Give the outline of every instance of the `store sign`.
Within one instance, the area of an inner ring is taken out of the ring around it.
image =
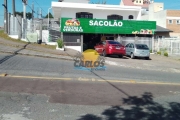
[[[124,24],[120,21],[118,23],[116,20],[112,21],[109,21],[105,20],[107,21],[103,21],[99,20],[101,21],[95,20],[90,20],[89,23],[90,26],[107,26],[111,27],[112,26],[120,27]]]
[[[110,20],[94,19],[78,18],[80,19],[65,18],[61,18],[61,30],[62,32],[73,33],[92,33],[109,34],[154,34],[153,30],[156,29],[156,22],[154,21],[140,21],[118,20]]]

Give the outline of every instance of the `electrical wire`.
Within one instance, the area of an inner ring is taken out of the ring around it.
[[[49,14],[47,12],[46,13],[42,7],[40,7],[40,5],[36,2],[38,1],[34,0],[37,5],[42,9],[45,14]]]

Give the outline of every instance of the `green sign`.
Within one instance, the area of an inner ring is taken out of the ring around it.
[[[145,21],[127,20],[113,20],[95,19],[91,19],[81,18],[77,19],[67,18],[61,18],[61,30],[62,32],[73,33],[92,33],[109,34],[154,34],[154,29],[156,29],[156,22],[154,21]]]

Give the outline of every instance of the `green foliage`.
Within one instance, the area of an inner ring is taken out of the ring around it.
[[[63,48],[64,46],[64,44],[62,39],[59,39],[57,40],[58,48]]]
[[[157,54],[161,55],[161,51],[158,51]]]
[[[168,53],[166,52],[165,51],[164,56],[168,57]]]
[[[26,18],[30,20],[31,18],[32,20],[32,13],[31,12],[27,12],[26,14]],[[15,14],[21,16],[23,19],[23,12],[15,12]]]
[[[151,48],[150,53],[152,53],[152,49]]]
[[[53,18],[53,16],[50,12],[49,14],[49,18]],[[47,18],[48,18],[48,14],[44,17]]]

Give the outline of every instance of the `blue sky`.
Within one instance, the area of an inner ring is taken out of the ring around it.
[[[34,9],[36,12],[37,13],[38,8],[42,8],[42,13],[44,17],[47,14],[49,6],[50,8],[51,6],[51,1],[58,1],[58,0],[28,0],[28,4],[29,6],[27,6],[27,12],[31,12],[30,6],[32,6],[33,1],[34,1]],[[164,2],[164,5],[165,9],[180,9],[180,0],[153,0],[156,2]],[[2,5],[4,2],[4,0],[0,0],[0,26],[4,25],[3,24],[4,14],[4,7]],[[15,0],[16,2],[16,11],[20,11],[19,12],[23,11],[23,9],[22,0]],[[107,0],[107,4],[111,4],[118,5],[120,2],[120,0]],[[8,2],[8,11],[12,13],[12,0],[7,0]],[[91,0],[91,2],[96,2],[100,0],[98,0]],[[37,15],[38,14],[35,14],[35,18]]]

